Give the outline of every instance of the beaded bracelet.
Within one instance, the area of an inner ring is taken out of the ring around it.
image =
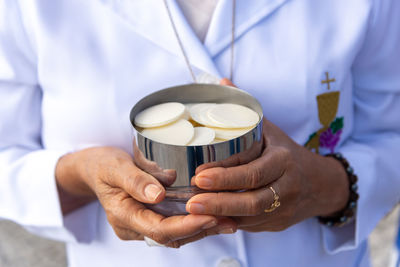
[[[332,217],[318,217],[320,223],[324,224],[328,226],[342,226],[350,222],[354,216],[356,212],[357,206],[357,201],[359,197],[357,190],[358,190],[357,181],[358,180],[357,175],[355,175],[353,169],[348,162],[341,153],[335,153],[333,154],[328,154],[324,156],[329,157],[333,157],[341,163],[344,168],[348,178],[350,194],[346,207],[342,210],[336,216]]]

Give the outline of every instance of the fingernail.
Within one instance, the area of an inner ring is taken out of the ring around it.
[[[223,228],[218,231],[219,234],[233,234],[235,232],[233,228],[229,227],[227,228]]]
[[[212,187],[213,183],[213,181],[211,179],[204,177],[199,178],[201,177],[197,178],[196,177],[195,183],[196,181],[197,186],[202,187]]]
[[[212,221],[208,223],[204,225],[203,225],[202,229],[204,230],[212,228],[216,226],[217,224],[217,222],[216,221]]]
[[[160,194],[162,193],[162,189],[161,189],[157,186],[153,184],[150,184],[145,187],[145,195],[147,199],[151,201],[155,201]]]
[[[198,203],[190,203],[189,206],[189,212],[191,213],[195,213],[199,214],[204,213],[205,209],[203,205]]]

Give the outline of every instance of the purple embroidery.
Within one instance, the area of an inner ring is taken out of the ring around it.
[[[310,135],[308,140],[305,145],[308,149],[317,152],[315,153],[320,153],[319,148],[324,148],[329,149],[330,153],[334,153],[337,145],[340,139],[343,130],[344,122],[344,117],[339,117],[334,120],[326,130],[319,134],[320,130]]]
[[[341,133],[342,133],[342,129],[337,130],[335,133],[333,133],[331,128],[328,128],[327,130],[320,134],[320,147],[324,147],[329,149],[331,153],[334,153],[335,148],[340,139]]]

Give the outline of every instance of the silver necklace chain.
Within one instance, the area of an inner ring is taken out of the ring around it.
[[[169,19],[180,48],[182,54],[185,60],[185,62],[192,78],[195,84],[196,82],[197,84],[197,80],[193,70],[186,52],[183,45],[182,41],[178,32],[171,13],[167,0],[163,0],[164,2],[165,7],[167,11]],[[233,78],[234,52],[235,30],[236,10],[236,0],[232,0],[232,17],[231,38],[231,42],[230,49],[231,47],[230,60],[231,60],[230,65],[230,77],[229,77],[232,82]]]

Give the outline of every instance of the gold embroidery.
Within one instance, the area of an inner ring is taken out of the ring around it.
[[[335,78],[331,79],[329,79],[329,73],[327,72],[325,72],[326,80],[321,81],[322,84],[327,84],[328,86],[328,90],[330,90],[330,83],[336,82]]]
[[[337,112],[339,101],[340,92],[336,91],[334,92],[330,92],[318,95],[317,97],[318,109],[319,120],[321,124],[325,127],[329,127],[330,123],[335,119]]]
[[[321,134],[328,130],[330,128],[331,124],[335,119],[338,110],[340,91],[336,91],[334,92],[330,92],[321,94],[317,96],[318,112],[319,120],[323,127],[321,128],[311,136],[305,145],[308,149],[313,150],[317,153],[319,153],[320,143],[320,138]],[[330,83],[337,82],[334,78],[329,80],[329,72],[325,72],[326,80],[321,81],[321,84],[328,84],[328,90],[330,90]]]

